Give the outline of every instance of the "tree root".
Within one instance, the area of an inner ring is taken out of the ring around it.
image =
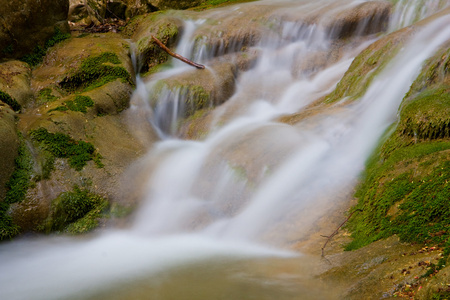
[[[355,212],[361,212],[362,210],[363,209],[359,209],[355,210],[346,218],[344,222],[337,227],[337,228],[331,235],[327,236],[322,235],[322,237],[328,238],[327,239],[322,248],[321,247],[322,255],[320,256],[325,257],[324,252],[324,250],[330,240],[337,234],[339,230],[352,216]]]

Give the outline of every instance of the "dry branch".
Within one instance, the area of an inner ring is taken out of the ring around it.
[[[321,250],[322,250],[322,257],[324,257],[324,250],[329,241],[337,234],[339,230],[352,216],[355,212],[359,212],[363,210],[362,209],[358,209],[354,211],[345,219],[345,220],[330,236],[322,236],[326,238],[328,238],[327,239],[323,246]]]
[[[152,38],[160,48],[166,52],[171,56],[180,60],[186,63],[199,69],[205,69],[205,66],[194,62],[180,55],[173,52],[168,48],[160,41],[155,37],[152,34]]]

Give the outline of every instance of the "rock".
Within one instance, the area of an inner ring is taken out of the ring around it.
[[[3,16],[0,20],[0,55],[9,58],[19,58],[26,54],[32,52],[37,45],[43,46],[48,39],[55,34],[55,27],[59,28],[66,33],[68,29],[67,17],[69,6],[69,0],[27,0],[9,1],[3,0],[0,6],[0,16]]]
[[[11,205],[11,215],[15,223],[22,228],[22,232],[31,231],[39,231],[44,228],[49,216],[52,212],[52,201],[65,192],[73,191],[75,185],[87,189],[89,193],[101,196],[109,203],[128,203],[128,197],[122,193],[121,183],[123,174],[126,168],[145,152],[146,148],[125,125],[123,111],[130,106],[130,96],[133,89],[134,72],[129,52],[129,43],[118,34],[108,33],[90,35],[65,41],[51,48],[41,64],[32,73],[31,86],[37,100],[27,110],[20,115],[19,129],[23,134],[31,149],[34,165],[32,179],[25,200]],[[69,139],[75,141],[75,145],[84,145],[95,152],[87,152],[85,165],[75,166],[71,158],[59,157],[49,151],[33,137],[33,130],[43,129],[50,134],[59,134],[59,140]],[[156,133],[147,131],[147,142],[157,141]]]
[[[33,71],[31,85],[37,96],[39,92],[46,88],[52,89],[55,95],[60,95],[62,92],[57,90],[63,88],[78,89],[83,87],[86,88],[92,81],[93,77],[87,81],[79,80],[75,84],[76,74],[86,73],[87,70],[82,69],[83,64],[88,58],[95,59],[103,55],[106,55],[103,62],[98,61],[98,64],[94,61],[92,66],[100,67],[105,66],[119,67],[124,69],[128,73],[130,78],[134,77],[134,69],[129,54],[129,43],[122,38],[119,34],[111,33],[105,34],[95,34],[80,38],[74,38],[63,42],[50,49],[40,66]],[[113,63],[106,61],[110,59],[118,59],[119,63]],[[108,59],[108,53],[111,53]]]
[[[147,0],[112,0],[108,1],[104,0],[100,0],[90,1],[85,4],[86,1],[82,0],[70,0],[70,6],[68,16],[69,21],[81,24],[89,25],[93,23],[97,25],[101,23],[106,19],[113,18],[125,20],[129,18],[158,10],[158,9]]]
[[[198,6],[206,2],[206,0],[180,0],[182,1],[176,0],[148,0],[151,5],[159,9],[159,10],[174,9],[180,10],[181,9],[185,9],[193,7]]]
[[[14,161],[17,155],[17,151],[19,146],[19,140],[17,135],[17,131],[15,118],[15,114],[10,108],[0,101],[0,167],[0,203],[4,199],[6,191],[5,189],[5,185],[14,170]]]
[[[27,64],[23,62],[19,61],[7,61],[9,62],[0,63],[0,90],[10,95],[14,99],[22,106],[26,106],[29,101],[33,99],[33,93],[31,89],[31,70]]]
[[[235,75],[236,69],[235,65],[227,62],[218,62],[203,70],[197,70],[192,67],[192,71],[182,73],[182,74],[159,80],[153,88],[155,97],[161,93],[167,92],[171,94],[179,95],[178,99],[182,99],[185,106],[185,117],[192,115],[196,111],[205,108],[221,104],[227,100],[234,93],[235,85]],[[151,97],[150,102],[155,105],[156,98]]]
[[[137,55],[140,60],[140,72],[146,72],[168,60],[169,55],[165,52],[152,40],[151,36],[153,35],[169,48],[174,46],[178,39],[179,33],[182,29],[183,25],[183,21],[175,17],[164,15],[150,15],[134,19],[127,27],[125,33],[130,36],[136,45]]]
[[[110,12],[112,17],[116,16],[120,18],[131,18],[135,16],[140,15],[158,10],[158,8],[153,5],[150,0],[115,0],[108,2],[108,12]]]
[[[323,24],[331,38],[338,38],[340,39],[356,35],[365,35],[385,31],[387,28],[392,6],[391,2],[385,1],[369,1],[357,5],[357,6],[343,11],[332,17]]]

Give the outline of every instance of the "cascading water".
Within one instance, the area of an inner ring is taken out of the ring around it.
[[[389,125],[394,121],[400,102],[426,59],[443,43],[450,39],[450,18],[446,16],[438,19],[422,29],[376,77],[360,100],[346,103],[344,99],[324,113],[319,113],[292,126],[277,122],[281,116],[301,111],[310,104],[331,92],[356,55],[376,38],[372,36],[362,39],[346,49],[339,59],[332,64],[293,73],[293,62],[312,53],[329,50],[332,45],[328,33],[319,26],[278,19],[282,27],[280,34],[267,36],[255,47],[259,52],[259,57],[254,67],[238,76],[236,92],[226,103],[214,109],[209,133],[202,142],[176,139],[179,118],[183,116],[186,91],[155,88],[159,81],[192,69],[176,61],[171,69],[159,73],[146,82],[139,78],[128,114],[131,128],[152,125],[162,138],[138,164],[147,171],[144,187],[145,198],[130,229],[104,232],[86,239],[53,238],[17,241],[0,245],[0,299],[90,299],[106,290],[121,291],[117,286],[132,286],[138,283],[144,294],[135,294],[135,299],[178,299],[174,290],[180,289],[182,299],[275,299],[307,299],[333,299],[332,295],[308,293],[312,286],[283,286],[280,278],[265,278],[258,285],[247,284],[248,291],[239,290],[239,282],[246,281],[246,264],[257,258],[291,258],[299,255],[283,249],[291,237],[301,238],[334,203],[338,194],[350,190],[375,144]],[[214,56],[239,49],[241,45],[232,45],[227,49],[209,49],[193,42],[194,35],[207,21],[186,21],[184,33],[176,52],[205,64],[214,77],[210,61]],[[202,280],[212,276],[211,289],[202,286],[203,296],[198,296],[194,288],[167,287],[159,288],[170,270],[184,275],[173,284],[178,285],[184,280],[194,285],[200,283],[191,278],[195,272],[205,274]],[[261,1],[264,6],[274,2],[281,11],[304,6],[309,11],[321,9],[329,1],[318,1],[313,5],[305,1]],[[131,288],[122,293],[122,298],[132,299]],[[393,28],[405,23],[396,19]],[[296,261],[307,269],[305,261]],[[224,14],[237,11],[233,7]],[[145,138],[140,131],[135,133],[140,137]],[[221,298],[218,291],[226,295]],[[158,94],[150,94],[156,89]]]

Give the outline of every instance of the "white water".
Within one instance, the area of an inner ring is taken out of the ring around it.
[[[222,258],[233,259],[264,257],[289,257],[295,254],[279,249],[293,233],[298,239],[336,200],[336,195],[351,188],[371,151],[387,127],[395,120],[398,107],[425,59],[433,54],[440,44],[450,39],[450,17],[446,16],[432,23],[418,33],[377,77],[359,101],[338,107],[331,113],[317,115],[292,126],[275,122],[278,116],[297,111],[330,92],[349,66],[353,57],[362,49],[351,49],[339,62],[319,72],[297,76],[292,75],[292,60],[299,52],[304,54],[329,48],[325,35],[311,27],[300,29],[295,24],[287,23],[283,34],[290,37],[288,43],[276,36],[273,42],[266,40],[259,47],[263,53],[256,66],[239,77],[236,92],[228,102],[214,111],[215,124],[205,141],[186,141],[166,137],[174,132],[174,128],[161,128],[161,133],[166,139],[153,146],[140,164],[150,168],[145,187],[146,195],[134,224],[129,230],[102,233],[89,239],[49,238],[34,240],[21,240],[0,245],[0,299],[79,299],[101,290],[201,260]],[[136,120],[147,120],[155,126],[160,125],[153,121],[165,112],[152,109],[145,100],[153,83],[139,82],[131,111],[137,114]],[[180,53],[197,58],[208,66],[211,56],[192,53],[190,37],[204,21],[188,22],[186,33],[179,47]],[[175,64],[173,69],[161,74],[157,78],[164,78],[189,70],[185,65]],[[303,231],[298,227],[287,229],[290,222],[302,225]]]

